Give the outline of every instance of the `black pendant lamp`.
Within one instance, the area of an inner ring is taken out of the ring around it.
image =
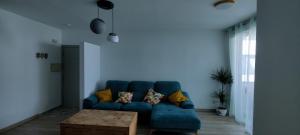
[[[90,28],[92,31],[93,32],[96,34],[100,34],[104,32],[105,30],[105,22],[101,19],[99,17],[99,9],[97,6],[98,12],[97,18],[93,19],[90,24]]]
[[[96,14],[98,14],[97,18],[93,19],[90,24],[90,28],[92,31],[93,32],[96,34],[100,34],[104,32],[105,30],[105,22],[101,19],[99,17],[99,8],[101,8],[105,10],[108,10],[113,9],[114,5],[112,2],[105,0],[98,0],[97,3],[98,8],[96,9],[98,9],[98,13]]]

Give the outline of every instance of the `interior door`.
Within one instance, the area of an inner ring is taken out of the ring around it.
[[[80,103],[79,99],[80,99],[79,72],[79,62],[80,64],[79,57],[79,45],[77,46],[71,46],[67,45],[69,46],[63,46],[62,59],[63,57],[63,90],[62,97],[63,105],[64,107],[73,108],[78,108],[80,107]]]

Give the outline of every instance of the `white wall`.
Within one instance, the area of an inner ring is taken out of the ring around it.
[[[37,114],[58,106],[61,104],[61,77],[60,73],[50,73],[50,63],[60,63],[60,45],[55,45],[50,41],[54,39],[61,43],[61,31],[59,30],[31,20],[0,9],[0,88],[0,129],[30,117]],[[34,56],[36,52],[46,52],[49,54],[49,58],[45,60],[38,59]]]
[[[284,2],[280,0],[265,0],[263,1],[258,1],[257,47],[256,81],[255,92],[254,132],[254,135],[300,135],[300,84],[299,86],[300,78],[300,25],[300,0],[291,0]]]
[[[112,45],[106,42],[105,39],[106,34],[96,36],[87,31],[72,31],[68,30],[63,32],[63,40],[64,44],[77,44],[83,40],[99,44],[101,45],[101,78],[102,88],[106,81],[111,79],[124,80],[144,80],[148,81],[169,80],[176,80],[181,82],[183,90],[189,92],[198,109],[199,108],[206,109],[210,109],[215,107],[212,98],[212,93],[219,85],[210,79],[211,72],[222,66],[227,66],[228,57],[226,43],[224,40],[224,33],[217,30],[200,30],[195,31],[191,30],[167,30],[161,31],[157,30],[124,32],[119,32],[120,36],[120,43],[117,45]]]
[[[100,80],[100,46],[92,44],[87,42],[83,42],[80,46],[80,84],[81,90],[80,88],[81,94],[81,100],[79,101],[83,101],[83,99],[88,97],[89,96],[96,90],[101,86],[99,86]]]

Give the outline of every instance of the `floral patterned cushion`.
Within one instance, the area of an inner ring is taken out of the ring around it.
[[[147,94],[144,99],[144,101],[145,101],[151,104],[158,104],[164,96],[163,94],[156,92],[152,89],[149,89]]]
[[[131,103],[131,102],[133,95],[131,92],[119,92],[118,95],[119,98],[114,102],[123,103]]]

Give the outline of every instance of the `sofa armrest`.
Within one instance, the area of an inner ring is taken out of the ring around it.
[[[188,99],[188,100],[181,103],[180,106],[181,108],[188,109],[194,109],[194,105],[190,98],[190,97],[187,92],[183,92],[183,95],[187,97]]]
[[[93,106],[98,103],[98,97],[97,99],[96,95],[92,95],[88,97],[89,98],[84,99],[83,104],[83,108],[86,109],[92,109]]]

